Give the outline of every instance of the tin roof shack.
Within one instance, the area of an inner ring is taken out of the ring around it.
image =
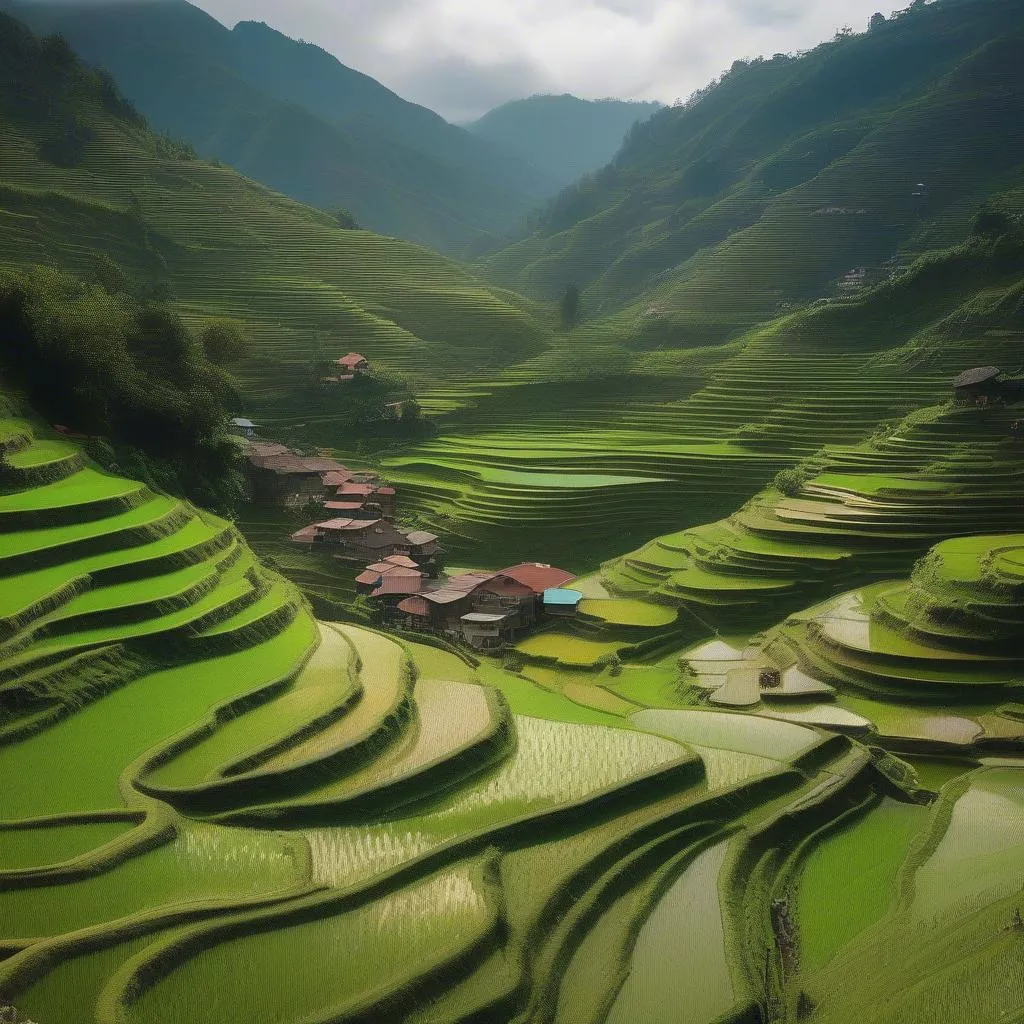
[[[584,597],[582,593],[575,590],[560,588],[549,588],[543,594],[543,607],[545,614],[556,617],[574,617],[578,614],[580,604]]]
[[[510,642],[513,637],[513,630],[510,621],[513,617],[511,613],[495,613],[473,612],[461,616],[460,627],[463,639],[476,650],[495,650]]]
[[[256,433],[257,426],[254,422],[246,418],[240,417],[235,417],[230,420],[230,424],[232,432],[247,439],[252,439]]]
[[[324,458],[306,458],[287,451],[279,454],[249,454],[246,464],[246,473],[253,501],[292,507],[300,506],[311,501],[322,501],[327,497],[327,490],[322,477],[329,472],[345,472],[345,467],[335,460]]]
[[[956,401],[961,403],[986,404],[991,400],[1000,396],[1002,389],[1001,378],[1002,374],[1000,368],[993,366],[983,366],[964,371],[954,380],[952,385]]]

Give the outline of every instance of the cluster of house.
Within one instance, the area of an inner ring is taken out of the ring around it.
[[[419,632],[429,632],[462,642],[480,650],[493,650],[506,645],[531,628],[545,615],[571,616],[576,614],[583,594],[565,587],[575,578],[571,573],[542,563],[524,563],[493,573],[469,572],[435,579],[414,557],[395,555],[374,562],[356,579],[358,589],[375,600],[384,622]]]
[[[324,509],[324,519],[297,531],[290,539],[295,543],[312,547],[322,545],[336,556],[357,561],[400,555],[412,557],[429,571],[435,567],[440,551],[436,534],[402,528],[395,525],[397,491],[376,473],[351,470],[334,458],[304,456],[277,442],[251,440],[248,444],[245,468],[251,497],[254,502],[296,509],[314,504]]]

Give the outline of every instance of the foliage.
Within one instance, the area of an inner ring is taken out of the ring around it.
[[[331,211],[331,215],[338,227],[344,230],[359,230],[360,226],[351,212],[347,208],[339,207]]]
[[[226,318],[218,318],[203,326],[200,335],[201,342],[207,358],[210,362],[218,366],[222,366],[237,362],[247,354],[249,344],[242,326],[238,321]]]
[[[578,326],[582,318],[581,305],[581,298],[579,289],[575,284],[571,283],[565,287],[559,306],[560,323],[564,330],[570,330]]]
[[[200,343],[188,332],[177,315],[164,306],[111,292],[52,269],[0,273],[0,363],[6,376],[52,421],[109,440],[111,448],[96,450],[101,461],[173,490],[184,490],[208,504],[224,506],[237,491],[237,480],[231,472],[237,449],[224,432],[227,405],[235,400],[233,380],[208,360]]]
[[[982,205],[974,219],[972,226],[972,235],[985,238],[994,239],[1001,237],[1013,229],[1014,222],[1009,215],[988,203]]]
[[[802,466],[787,468],[779,472],[774,479],[774,486],[783,494],[789,497],[798,497],[804,486],[814,475],[814,470]]]

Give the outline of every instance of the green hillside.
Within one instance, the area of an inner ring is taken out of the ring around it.
[[[264,420],[283,415],[326,423],[319,442],[329,441],[333,409],[318,387],[323,363],[356,348],[386,369],[436,381],[469,365],[493,370],[544,351],[550,338],[546,310],[483,283],[463,267],[416,245],[367,232],[342,229],[331,217],[282,197],[226,168],[202,162],[148,130],[105,79],[83,69],[63,46],[35,40],[6,18],[0,24],[4,66],[12,73],[0,85],[0,263],[16,266],[54,264],[88,280],[109,278],[111,260],[121,268],[131,287],[169,298],[191,326],[224,315],[238,319],[251,339],[250,357],[238,367],[248,409]]]
[[[686,1021],[807,1019],[901,1021],[994,1021],[1024,1008],[1014,916],[1020,897],[1021,610],[1024,536],[979,537],[939,546],[909,581],[808,611],[742,652],[718,641],[687,653],[683,677],[666,661],[613,674],[524,669],[535,678],[354,627],[315,622],[294,587],[259,565],[231,525],[95,466],[4,402],[0,511],[0,937],[0,1002],[37,1021],[111,1022],[454,1021],[658,1021],[674,1006]],[[787,681],[740,714],[703,705],[691,673],[736,672],[738,658],[754,673],[777,664]],[[638,608],[612,601],[607,621],[638,622]],[[890,966],[894,942],[913,958],[910,974]],[[849,985],[852,961],[871,985]]]
[[[533,236],[484,261],[493,279],[539,297],[555,298],[569,280],[585,287],[585,302],[592,317],[629,305],[635,326],[633,344],[641,348],[715,344],[789,306],[833,294],[846,273],[861,268],[876,281],[917,254],[949,243],[987,194],[1019,179],[1024,147],[1018,116],[1022,85],[1015,57],[1024,28],[1024,6],[1017,0],[944,0],[917,5],[864,33],[840,36],[804,54],[736,62],[727,74],[679,108],[666,108],[632,131],[623,149],[607,167],[568,190],[552,203]]]
[[[636,122],[645,120],[662,107],[660,103],[609,99],[585,100],[568,94],[558,95],[538,95],[504,104],[466,126],[470,132],[516,154],[529,164],[540,169],[564,187],[607,164],[620,148],[627,132]]]
[[[318,47],[292,40],[259,23],[243,22],[231,30],[185,1],[56,3],[9,0],[1,5],[42,33],[61,32],[85,60],[109,70],[124,93],[158,130],[189,141],[204,158],[217,158],[276,190],[322,209],[346,208],[365,227],[454,253],[486,251],[506,242],[533,205],[555,193],[559,183],[490,143],[448,123],[433,112],[401,99],[376,81],[345,66]]]
[[[495,375],[487,372],[446,384],[447,397],[464,405],[441,419],[441,436],[384,457],[385,466],[420,516],[444,533],[457,556],[470,559],[480,549],[547,560],[561,558],[581,573],[664,532],[670,534],[732,514],[783,469],[817,453],[823,444],[862,446],[883,424],[887,430],[913,412],[950,399],[952,378],[973,365],[999,365],[1012,372],[1022,365],[1020,303],[1024,245],[1018,227],[995,240],[974,235],[961,246],[919,261],[894,280],[849,299],[802,310],[750,332],[733,344],[703,349],[630,352],[595,326],[557,336],[547,353]],[[607,577],[628,590],[658,589],[661,581],[640,573],[641,581]],[[991,443],[1006,439],[1007,423],[999,421]],[[1020,200],[1016,192],[1002,198],[1010,209]]]

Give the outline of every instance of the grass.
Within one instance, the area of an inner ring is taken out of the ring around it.
[[[732,1006],[735,998],[723,931],[722,914],[718,897],[718,878],[727,850],[727,843],[720,843],[705,851],[686,867],[682,875],[660,900],[641,930],[631,960],[630,972],[607,1018],[610,1024],[623,1024],[643,1020],[673,1020],[683,1024],[701,1024],[724,1013]]]
[[[69,825],[43,826],[33,828],[0,832],[0,870],[31,868],[60,863],[99,848],[125,833],[134,826],[130,822],[88,822]]]
[[[808,972],[817,972],[846,944],[885,915],[898,895],[898,874],[912,843],[926,825],[929,816],[927,809],[888,799],[862,816],[826,836],[812,848],[802,867],[797,897],[802,963]]]
[[[458,866],[358,909],[320,920],[220,944],[194,958],[182,969],[152,988],[127,1010],[127,1021],[170,1022],[185,1019],[232,1022],[242,1019],[277,1024],[307,1016],[337,1012],[378,990],[385,990],[428,970],[437,961],[457,952],[491,925],[480,862]],[[325,970],[332,963],[337,969]]]

